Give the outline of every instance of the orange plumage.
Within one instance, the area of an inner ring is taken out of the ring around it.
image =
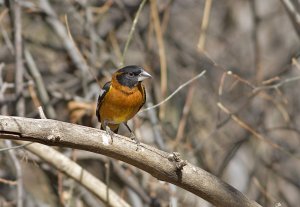
[[[108,130],[107,127],[117,134],[120,123],[124,123],[131,133],[132,132],[128,126],[127,121],[134,117],[134,116],[140,109],[144,104],[146,99],[146,95],[142,80],[152,77],[140,67],[136,66],[127,66],[115,72],[112,77],[112,80],[104,85],[103,89],[103,93],[99,96],[96,114],[101,125],[102,129]]]

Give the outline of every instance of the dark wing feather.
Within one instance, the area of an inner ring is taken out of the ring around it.
[[[99,122],[101,122],[100,113],[100,108],[104,98],[107,93],[108,92],[111,85],[111,82],[107,82],[103,87],[101,91],[103,92],[99,95],[97,103],[96,115],[98,119]]]
[[[139,109],[138,110],[138,111],[142,108],[146,101],[146,93],[145,88],[143,84],[141,84],[142,91],[143,95],[143,101]]]

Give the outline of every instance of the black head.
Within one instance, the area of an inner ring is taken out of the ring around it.
[[[116,72],[116,78],[118,82],[122,85],[126,86],[130,88],[137,86],[138,83],[148,78],[151,78],[151,75],[148,73],[141,67],[133,65],[132,65],[121,68],[117,71]]]

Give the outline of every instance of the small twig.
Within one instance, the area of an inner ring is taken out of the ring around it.
[[[181,141],[183,137],[188,115],[190,111],[193,100],[194,94],[194,92],[196,88],[196,84],[194,81],[194,83],[190,85],[185,102],[182,113],[182,117],[180,120],[174,144],[174,148],[178,147],[177,146]],[[209,20],[210,12],[211,10],[212,0],[206,0],[205,5],[201,28],[200,36],[198,44],[198,51],[200,52],[204,51],[205,47],[206,35],[207,28]]]
[[[80,196],[76,196],[79,197],[82,202],[83,200],[84,206],[93,207],[99,207],[99,202],[97,198],[87,190],[83,187],[79,185],[75,188],[75,193]]]
[[[130,188],[129,187],[125,187],[124,190],[125,190],[128,197],[128,200],[130,200],[130,202],[132,205],[133,206],[149,206],[149,205],[144,205],[141,198],[139,197],[137,193]],[[151,206],[153,205],[150,205],[150,207]]]
[[[152,0],[150,1],[151,11],[151,15],[153,22],[154,29],[158,45],[159,53],[160,64],[161,76],[161,96],[163,100],[166,97],[168,81],[167,80],[167,62],[166,58],[164,42],[159,15],[158,9],[157,6],[157,0]],[[163,119],[165,115],[165,107],[163,106],[159,112],[159,116],[162,120]]]
[[[260,24],[259,18],[257,14],[257,5],[255,0],[249,0],[251,10],[252,14],[253,29],[252,30],[252,40],[254,45],[253,46],[254,60],[255,74],[255,78],[256,82],[257,82],[261,81],[263,73],[261,65],[261,55],[259,41],[258,35],[259,31],[259,22]]]
[[[248,137],[247,137],[240,140],[236,141],[230,149],[228,149],[221,163],[221,164],[217,170],[216,173],[218,177],[222,177],[223,174],[226,168],[229,164],[231,160],[235,157],[238,151],[241,147],[248,139]]]
[[[2,10],[0,14],[0,23],[1,23],[3,19],[8,13],[8,9],[6,8]]]
[[[94,27],[94,22],[93,15],[91,7],[86,7],[85,9],[85,13],[87,24],[86,26],[88,31],[90,44],[91,51],[89,57],[90,62],[93,67],[97,66],[96,65],[96,61],[98,56],[98,48],[96,42],[97,44],[97,34]]]
[[[227,71],[227,72],[226,74],[233,77],[234,78],[238,81],[243,83],[253,89],[255,88],[255,85],[251,83],[251,82],[244,78],[243,78],[237,74],[236,74],[231,71]]]
[[[0,178],[0,183],[6,184],[9,185],[17,185],[17,181],[8,180],[6,179]]]
[[[40,102],[39,98],[37,96],[36,92],[34,88],[34,84],[33,81],[29,81],[28,90],[31,97],[33,103],[35,107],[37,107],[41,105]]]
[[[205,46],[206,34],[208,26],[208,25],[210,14],[212,4],[212,0],[206,0],[205,2],[204,13],[202,19],[200,34],[197,47],[199,52],[201,52],[203,51]]]
[[[11,41],[8,33],[4,27],[3,28],[2,22],[3,18],[8,14],[9,10],[10,9],[6,8],[1,12],[0,17],[0,28],[2,35],[4,41],[11,54],[13,55],[15,54],[14,49],[14,47],[12,41]]]
[[[16,64],[15,69],[15,85],[16,83],[15,90],[16,94],[18,94],[22,92],[24,88],[23,75],[24,77],[24,68],[22,54],[23,54],[22,39],[22,19],[21,17],[22,13],[20,3],[19,1],[14,1],[13,5],[14,27],[14,34],[15,54],[15,60]],[[17,102],[16,105],[16,111],[19,116],[25,116],[25,101],[23,96],[21,96]]]
[[[184,135],[185,128],[188,116],[192,103],[194,95],[195,89],[196,89],[196,85],[195,83],[191,84],[191,85],[187,94],[185,104],[182,111],[182,118],[181,118],[179,123],[177,132],[174,144],[174,148],[178,147],[177,146],[181,141]]]
[[[175,1],[173,0],[169,0],[171,1],[168,1],[163,10],[164,10],[162,20],[161,26],[162,34],[164,35],[167,29],[170,19],[170,15],[172,3]]]
[[[23,205],[24,194],[23,179],[23,175],[21,165],[14,151],[10,150],[9,149],[8,153],[13,163],[16,170],[17,186],[17,207],[22,207]],[[12,148],[12,141],[10,140],[5,140],[5,142],[8,147],[8,148]]]
[[[139,113],[142,113],[146,111],[151,110],[158,107],[163,104],[169,100],[177,93],[182,89],[193,82],[194,81],[203,76],[206,72],[206,70],[203,71],[199,74],[186,82],[178,87],[175,91],[162,101],[161,102],[157,104],[147,108],[140,111]]]
[[[54,109],[50,103],[50,99],[47,91],[41,74],[30,52],[26,47],[24,52],[27,65],[30,72],[37,88],[37,92],[40,99],[40,100],[45,108],[45,109],[47,113],[50,118],[55,118],[56,116],[55,110]]]
[[[86,62],[82,55],[76,46],[74,41],[70,37],[68,34],[70,34],[66,29],[64,25],[60,22],[57,16],[57,15],[50,4],[48,0],[40,0],[40,8],[47,16],[46,20],[52,27],[60,38],[61,38],[65,48],[69,55],[71,59],[76,66],[81,72],[82,77],[82,85],[84,92],[85,95],[87,91],[87,75],[89,71],[90,73],[89,67]]]
[[[221,77],[220,84],[218,90],[218,95],[221,96],[222,96],[223,92],[223,90],[225,79],[227,75],[227,72],[223,72],[222,76]]]
[[[144,202],[148,204],[150,203],[150,198],[148,195],[140,185],[140,183],[136,180],[134,176],[130,175],[127,175],[130,173],[126,173],[126,172],[116,161],[112,161],[112,168],[114,172],[114,174],[118,176],[121,181],[128,187],[134,191],[139,197],[141,197]]]
[[[110,206],[110,196],[109,192],[110,186],[110,160],[109,158],[105,164],[105,174],[106,190],[106,200],[107,206]]]
[[[299,38],[300,38],[300,18],[299,5],[299,1],[285,0],[281,0],[281,1],[285,7],[287,11],[295,29],[297,33]]]
[[[297,59],[298,58],[293,57],[292,60],[292,64],[295,65],[298,70],[300,70],[300,64]]]
[[[253,93],[255,93],[262,90],[273,89],[277,89],[287,83],[288,83],[300,80],[300,76],[298,76],[294,77],[288,78],[279,82],[279,83],[267,86],[265,86],[257,87],[253,89]]]
[[[160,150],[167,150],[167,147],[164,141],[162,134],[162,130],[160,126],[160,124],[157,115],[154,110],[148,110],[147,113],[148,116],[151,124],[152,126],[151,128],[153,132],[154,136],[154,141],[156,145],[157,145]],[[147,96],[147,100],[146,104],[147,108],[149,108],[153,106],[153,99],[152,94],[146,93],[150,95]]]
[[[134,15],[134,18],[131,18],[131,13],[129,9],[125,6],[126,2],[122,0],[114,0],[114,3],[117,4],[117,5],[120,10],[120,11],[124,17],[125,21],[132,25],[135,17]],[[140,49],[144,50],[145,51],[144,41],[139,32],[137,32],[133,34],[134,38],[134,40]],[[121,58],[118,61],[117,67],[118,66],[120,66]],[[142,2],[142,0],[139,1],[141,2],[137,3],[137,4],[139,7]],[[125,61],[125,56],[124,58],[124,63]],[[133,6],[136,7],[136,5]],[[123,55],[119,56],[122,57],[122,56]]]
[[[118,60],[121,60],[122,63],[122,53],[120,47],[120,46],[116,37],[116,35],[114,31],[112,31],[108,34],[110,35],[108,36],[112,46],[112,48]]]
[[[258,189],[270,203],[276,203],[277,199],[277,198],[274,197],[270,194],[266,188],[268,187],[264,186],[263,185],[261,182],[266,182],[264,181],[259,181],[259,179],[255,177],[253,178],[253,182]],[[268,205],[267,205],[265,206],[270,206]],[[269,177],[268,175],[267,177]],[[275,204],[274,206],[276,206]]]
[[[254,129],[236,115],[231,113],[228,108],[226,108],[223,104],[219,102],[217,105],[222,111],[229,115],[232,120],[233,120],[240,126],[244,129],[251,133],[254,137],[268,144],[272,147],[279,150],[292,157],[298,159],[300,159],[300,158],[294,155],[290,152],[285,149],[279,145],[266,138],[261,134]]]
[[[178,196],[176,194],[177,190],[177,186],[174,185],[169,183],[169,191],[170,197],[169,202],[169,206],[174,207],[178,207]]]
[[[33,144],[31,143],[25,143],[27,144],[23,144],[18,146],[7,147],[9,148],[4,148],[0,149],[0,152],[9,151],[9,150],[22,148],[28,145]]]
[[[43,110],[42,106],[39,106],[38,109],[39,115],[41,119],[47,119],[47,118]]]
[[[57,191],[60,202],[63,204],[64,207],[66,202],[63,196],[63,176],[64,176],[62,172],[58,171],[57,174]],[[58,168],[55,165],[56,169]]]
[[[142,0],[142,2],[140,4],[136,14],[133,21],[128,37],[126,42],[125,45],[122,56],[120,65],[122,66],[120,67],[124,66],[125,58],[128,48],[134,33],[136,26],[137,23],[141,12],[147,0]]]
[[[7,85],[3,80],[3,69],[5,65],[6,64],[2,63],[0,65],[0,105],[1,105],[0,109],[0,113],[4,115],[8,115],[7,112],[7,104],[1,104],[1,102],[3,102],[7,100],[8,99],[4,99],[4,94],[6,90],[7,86]]]

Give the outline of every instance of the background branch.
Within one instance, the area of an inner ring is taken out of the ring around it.
[[[33,143],[29,145],[27,145],[23,148],[25,148],[47,162],[48,163],[53,166],[58,170],[64,173],[75,180],[91,192],[102,201],[106,202],[106,185],[94,176],[88,172],[76,163],[54,149],[50,147],[37,143]],[[127,203],[114,192],[110,189],[110,204],[113,206],[126,207],[131,206]],[[27,142],[17,140],[16,143],[19,144],[27,144]]]
[[[17,207],[23,207],[24,195],[23,179],[22,170],[20,162],[15,153],[13,150],[9,150],[8,152],[9,156],[11,159],[16,171],[17,185]],[[5,140],[6,145],[11,148],[12,146],[11,140]]]

